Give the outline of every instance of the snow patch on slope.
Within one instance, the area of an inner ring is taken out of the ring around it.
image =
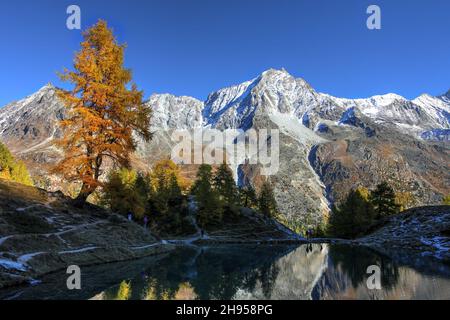
[[[274,122],[279,128],[281,132],[291,137],[299,142],[300,144],[305,145],[323,143],[327,141],[327,140],[319,136],[312,130],[303,125],[303,123],[295,116],[291,114],[275,113],[269,115],[270,120]]]
[[[14,270],[21,271],[25,272],[27,269],[27,267],[22,263],[6,259],[0,259],[0,266],[8,270]]]

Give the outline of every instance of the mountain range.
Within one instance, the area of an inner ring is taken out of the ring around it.
[[[150,143],[139,142],[133,161],[138,168],[149,169],[155,160],[169,156],[173,143],[170,138],[170,131],[176,129],[213,128],[222,130],[231,128],[240,129],[263,129],[276,128],[280,130],[280,169],[276,175],[270,177],[279,209],[285,220],[292,226],[299,224],[318,225],[328,213],[331,205],[342,200],[349,190],[360,185],[371,188],[381,181],[388,181],[397,192],[410,195],[410,205],[424,205],[440,203],[443,196],[450,194],[450,91],[440,96],[422,95],[412,100],[393,94],[375,96],[365,99],[351,99],[339,98],[315,91],[304,79],[294,77],[284,70],[269,69],[253,80],[212,92],[204,102],[191,97],[166,94],[153,94],[146,103],[153,111],[151,126],[155,136]],[[57,178],[48,174],[48,170],[62,155],[52,142],[62,135],[57,122],[65,117],[65,108],[57,96],[55,87],[50,84],[24,99],[7,105],[0,109],[0,138],[14,154],[26,162],[38,185],[51,189],[59,189],[64,183]],[[263,180],[258,165],[243,164],[235,168],[237,184],[251,184],[257,188]],[[191,166],[186,166],[185,171],[191,174],[196,173]]]

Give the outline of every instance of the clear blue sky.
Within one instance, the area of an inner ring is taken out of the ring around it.
[[[134,70],[135,81],[147,94],[166,92],[178,95],[190,95],[203,100],[211,91],[253,78],[268,68],[284,68],[297,77],[302,77],[319,91],[343,97],[365,97],[377,94],[393,92],[412,98],[424,92],[436,95],[446,92],[450,87],[450,0],[328,0],[156,0],[101,1],[97,0],[15,0],[2,2],[0,6],[0,38],[2,42],[0,53],[0,106],[32,93],[48,82],[61,85],[55,73],[72,65],[73,53],[78,49],[81,38],[80,32],[65,29],[66,9],[69,4],[78,4],[82,9],[82,29],[95,23],[99,18],[106,19],[114,29],[119,41],[127,43],[126,65]],[[382,11],[382,30],[372,32],[366,28],[366,8],[371,4],[378,4]]]

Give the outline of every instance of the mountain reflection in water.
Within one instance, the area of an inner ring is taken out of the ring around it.
[[[195,299],[450,299],[450,267],[437,261],[423,257],[411,257],[410,261],[398,263],[365,247],[319,244],[297,246],[276,246],[258,245],[191,247],[180,247],[166,256],[131,262],[93,267],[83,269],[82,290],[77,292],[69,291],[64,287],[66,276],[61,273],[44,278],[42,284],[5,294],[0,293],[0,298],[36,299],[140,299],[155,300],[180,299],[184,300]],[[366,283],[369,276],[366,272],[369,265],[378,265],[381,270],[381,290],[369,290]]]

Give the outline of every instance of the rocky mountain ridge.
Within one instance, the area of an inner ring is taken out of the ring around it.
[[[287,71],[269,69],[255,79],[211,93],[204,102],[190,97],[178,97],[168,94],[156,94],[151,96],[147,103],[153,109],[152,130],[155,134],[153,141],[148,144],[140,142],[135,159],[141,168],[150,167],[155,160],[168,156],[174,143],[170,138],[170,131],[176,129],[213,128],[222,129],[280,129],[280,169],[277,174],[269,177],[275,187],[275,195],[282,214],[293,226],[300,223],[312,225],[319,223],[328,212],[330,203],[341,200],[349,189],[361,184],[370,187],[383,180],[390,182],[398,192],[411,193],[415,199],[414,205],[439,203],[443,195],[450,194],[450,149],[448,144],[450,129],[450,100],[449,93],[436,97],[424,94],[413,100],[408,100],[398,95],[390,94],[361,99],[350,99],[338,98],[315,91],[305,80],[293,77]],[[54,86],[48,85],[26,99],[12,103],[0,109],[0,137],[16,155],[25,160],[35,175],[46,176],[47,168],[61,155],[52,143],[59,136],[58,121],[64,117],[64,107],[56,96]],[[249,183],[257,187],[263,179],[258,165],[241,165],[233,169],[240,184]],[[55,178],[47,184],[57,189],[59,181]]]

